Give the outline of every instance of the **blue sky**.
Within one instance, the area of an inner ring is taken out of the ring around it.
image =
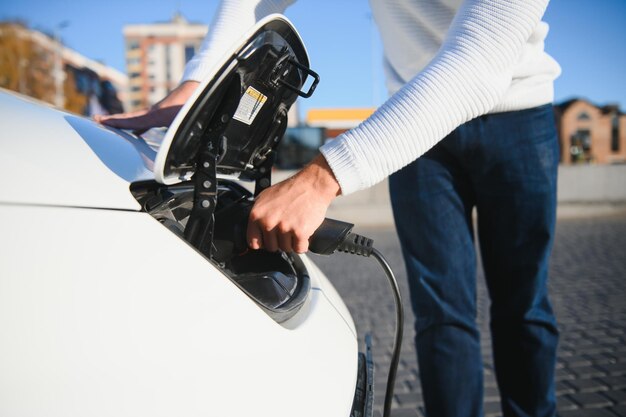
[[[300,103],[303,110],[322,107],[370,107],[380,105],[386,97],[382,67],[382,49],[376,28],[372,20],[367,0],[300,0],[285,13],[298,29],[309,51],[312,66],[321,76],[321,82],[314,96]],[[557,101],[574,96],[582,96],[601,104],[617,101],[626,111],[626,0],[552,0],[544,18],[552,26],[547,41],[547,51],[558,60],[564,71],[555,84]],[[169,20],[175,11],[179,10],[190,20],[209,23],[217,7],[217,0],[19,0],[0,0],[0,20],[20,18],[34,28],[50,31],[61,22],[68,21],[69,25],[62,30],[62,38],[68,46],[91,58],[100,60],[124,72],[124,46],[122,32],[123,24],[144,23]]]

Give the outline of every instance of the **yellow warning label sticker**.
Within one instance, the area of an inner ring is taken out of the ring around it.
[[[267,97],[251,86],[249,86],[241,98],[233,118],[246,124],[251,125],[261,109],[263,105],[267,100]]]

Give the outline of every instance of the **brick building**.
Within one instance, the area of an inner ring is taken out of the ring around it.
[[[561,149],[561,163],[566,165],[580,163],[608,164],[617,163],[626,163],[626,114],[622,113],[617,105],[597,106],[587,100],[575,98],[555,105],[555,114]]]

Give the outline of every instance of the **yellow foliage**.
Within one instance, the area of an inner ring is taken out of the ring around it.
[[[45,101],[52,103],[54,98],[55,89],[53,77],[53,57],[51,53],[42,49],[32,41],[23,27],[14,23],[2,23],[0,27],[0,87],[15,91]]]

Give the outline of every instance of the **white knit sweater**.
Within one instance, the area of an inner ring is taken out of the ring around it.
[[[326,144],[320,149],[331,167],[344,195],[369,187],[416,159],[461,124],[486,113],[525,109],[552,102],[553,96],[553,80],[561,73],[558,64],[544,52],[544,42],[549,26],[540,20],[549,0],[371,0],[373,13],[380,30],[385,51],[385,66],[388,88],[392,95],[372,116],[358,126]],[[202,80],[218,57],[249,27],[269,13],[282,13],[293,0],[223,0],[200,51],[187,65],[183,80]]]

